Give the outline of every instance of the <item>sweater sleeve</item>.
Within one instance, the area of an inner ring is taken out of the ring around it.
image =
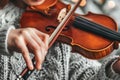
[[[6,25],[5,27],[0,28],[0,56],[1,54],[4,55],[11,55],[8,50],[7,47],[7,43],[8,35],[11,29],[14,29],[14,26],[10,25]],[[9,26],[9,27],[8,28],[8,26]]]
[[[113,55],[115,56],[111,56],[103,61],[103,63],[97,62],[99,61],[87,59],[82,56],[74,54],[71,54],[70,63],[69,78],[69,80],[120,80],[120,75],[114,72],[114,69],[113,71],[112,66],[116,60],[117,60],[119,56]]]
[[[19,19],[23,11],[23,10],[15,6],[11,3],[9,3],[2,9],[0,9],[0,54],[6,55],[10,55],[10,54],[7,48],[7,41],[8,35],[11,29],[18,28],[19,28]]]
[[[119,59],[119,56],[111,56],[103,62],[101,67],[98,72],[98,76],[100,76],[98,78],[102,78],[106,77],[106,79],[111,80],[119,80],[120,79],[120,75],[113,70],[112,67],[115,62]],[[103,79],[99,79],[101,80]]]
[[[120,75],[113,70],[112,67],[112,66],[119,58],[118,57],[120,56],[118,56],[114,55],[116,56],[111,56],[105,60],[104,61],[100,67],[99,66],[98,70],[94,71],[97,73],[91,77],[90,80],[119,80],[120,79]]]

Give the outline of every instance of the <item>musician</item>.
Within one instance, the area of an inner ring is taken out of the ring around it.
[[[48,47],[48,41],[49,37],[47,34],[37,30],[33,28],[23,28],[25,29],[20,28],[19,24],[20,18],[22,14],[25,10],[26,5],[38,5],[42,4],[46,0],[0,0],[0,28],[0,76],[0,80],[15,80],[26,66],[31,70],[36,69],[31,75],[28,79],[29,80],[89,80],[119,80],[120,78],[120,74],[119,76],[120,70],[120,63],[119,56],[112,56],[110,57],[106,60],[102,64],[94,60],[87,59],[80,55],[76,53],[76,54],[71,53],[71,48],[69,45],[58,42],[55,42],[49,50]],[[31,59],[34,55],[36,63],[34,67],[31,60]],[[81,0],[84,1],[80,4],[83,5],[87,1],[85,0]]]

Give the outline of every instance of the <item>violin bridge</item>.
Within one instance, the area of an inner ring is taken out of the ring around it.
[[[67,13],[67,9],[65,8],[61,9],[61,10],[58,15],[57,20],[60,22],[63,20]]]

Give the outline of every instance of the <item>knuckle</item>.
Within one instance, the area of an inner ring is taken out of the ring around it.
[[[19,36],[14,36],[14,40],[19,40]]]
[[[40,48],[39,47],[35,47],[34,50],[34,51],[37,55],[40,51]]]
[[[41,51],[40,50],[39,48],[35,48],[35,52],[37,53]]]
[[[14,42],[21,42],[21,37],[19,36],[15,36],[14,40],[16,41]]]
[[[42,37],[44,38],[42,39],[48,39],[49,37],[49,35],[44,33]]]
[[[14,41],[18,43],[19,43],[23,42],[24,38],[22,35],[18,35],[14,36]]]
[[[47,34],[44,35],[46,36],[44,37],[49,38],[49,35]]]
[[[30,28],[33,30],[38,30],[35,28]]]
[[[27,28],[28,30],[32,31],[36,28]]]
[[[38,29],[32,27],[31,28],[27,28],[27,30],[31,31],[29,32],[34,32]]]
[[[21,29],[20,31],[20,35],[28,34],[27,30],[25,29]]]

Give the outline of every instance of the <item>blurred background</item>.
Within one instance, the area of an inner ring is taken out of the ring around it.
[[[87,1],[86,5],[81,7],[82,6],[78,7],[78,10],[77,8],[76,13],[83,14],[87,14],[89,11],[94,13],[103,14],[107,15],[113,18],[116,22],[118,26],[118,30],[120,33],[120,0],[87,0]],[[79,0],[62,0],[63,2],[73,4],[77,1]],[[111,55],[114,54],[119,54],[120,56],[120,48],[118,49],[113,51]]]
[[[120,0],[86,0],[87,2],[85,6],[83,7],[79,7],[76,12],[80,14],[86,14],[90,11],[91,12],[103,14],[110,16],[117,22],[119,29],[120,32]],[[75,4],[73,3],[79,0],[77,0],[62,0],[66,3],[68,3]]]

